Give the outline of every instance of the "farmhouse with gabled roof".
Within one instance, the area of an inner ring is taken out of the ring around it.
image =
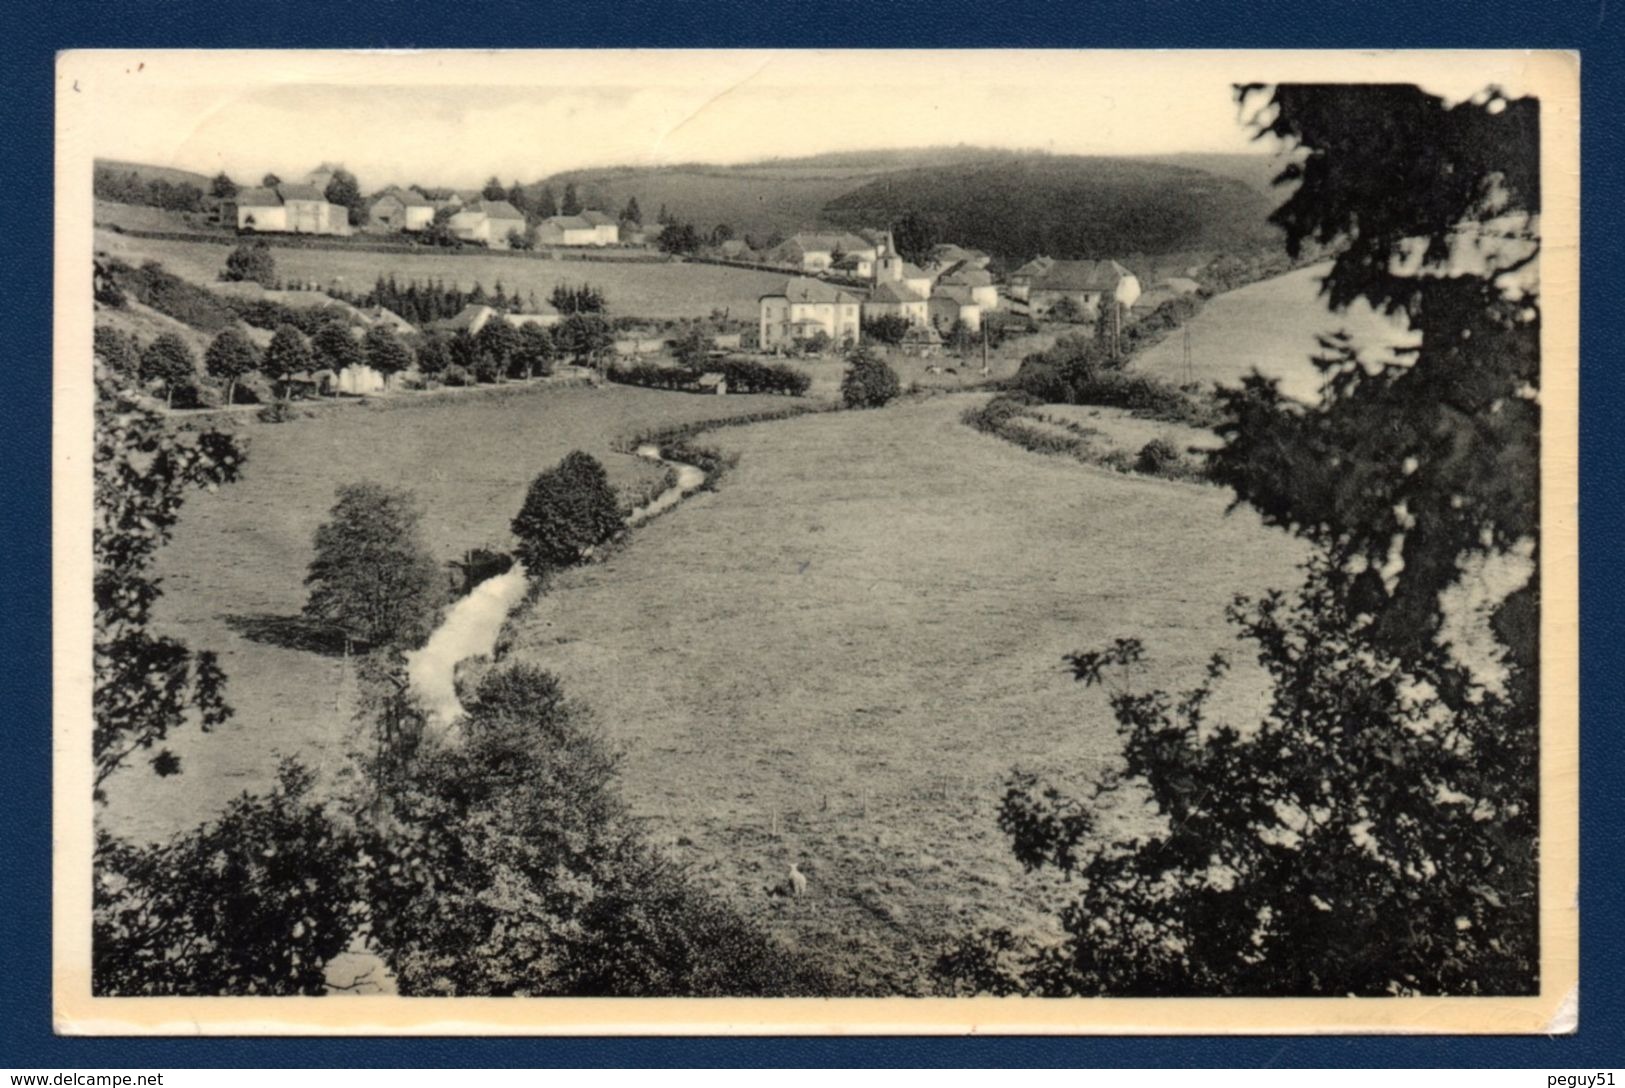
[[[812,338],[821,330],[836,345],[857,343],[860,337],[861,300],[857,294],[803,276],[789,279],[781,291],[763,296],[759,299],[760,313],[759,343],[763,350],[787,349]]]
[[[1027,302],[1031,313],[1036,316],[1046,313],[1063,298],[1070,298],[1087,318],[1097,313],[1103,300],[1110,298],[1125,307],[1132,307],[1141,294],[1141,287],[1136,275],[1114,260],[1058,260],[1039,256],[1016,270],[1009,277],[1011,296]]]

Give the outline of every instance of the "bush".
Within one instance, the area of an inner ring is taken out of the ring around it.
[[[616,788],[617,757],[548,673],[529,665],[514,665],[485,673],[469,698],[462,743],[422,753],[390,798],[389,818],[370,843],[374,935],[403,995],[649,996],[802,995],[829,993],[829,982],[777,947],[765,934],[699,891],[647,844]]]
[[[311,796],[312,775],[294,762],[283,763],[278,786],[268,797],[242,795],[216,820],[161,846],[137,846],[100,834],[96,843],[93,906],[93,992],[99,996],[321,995],[326,992],[325,965],[348,947],[361,921],[356,837],[335,824]]]
[[[158,262],[148,261],[137,270],[121,260],[112,259],[104,266],[115,285],[144,304],[183,323],[207,333],[218,332],[236,323],[236,315],[211,292],[165,271]]]
[[[1135,462],[1135,470],[1141,473],[1153,475],[1177,475],[1184,459],[1181,451],[1166,439],[1157,438],[1148,442],[1140,449]]]
[[[625,530],[625,522],[602,465],[593,457],[578,450],[566,456],[559,465],[538,475],[530,486],[522,507],[510,526],[519,543],[515,552],[531,576],[538,578],[550,570],[572,566],[590,555],[592,550]]]
[[[859,348],[852,353],[841,386],[842,401],[849,408],[865,408],[880,407],[898,396],[901,390],[900,381],[895,371],[866,348]]]
[[[417,348],[416,355],[416,365],[420,374],[429,379],[444,378],[451,366],[451,356],[449,347],[445,338],[437,334],[431,333],[424,335]]]
[[[98,358],[115,373],[127,379],[137,377],[140,369],[140,358],[134,338],[114,328],[98,325],[93,330],[93,355]]]
[[[517,342],[508,362],[515,375],[528,378],[548,376],[552,370],[551,362],[555,353],[554,339],[547,329],[538,324],[528,323],[519,327]]]
[[[305,616],[343,631],[346,637],[376,648],[386,646],[415,647],[427,636],[444,597],[444,577],[422,539],[419,511],[410,493],[370,483],[341,486],[329,519],[315,533],[313,557],[304,583],[312,589],[304,610]]]
[[[239,244],[228,256],[222,278],[228,281],[248,281],[258,283],[269,289],[275,285],[275,261],[269,246],[263,241],[256,242]]]
[[[902,343],[912,326],[908,319],[898,314],[889,314],[863,322],[862,331],[865,338],[876,342],[894,346]]]
[[[466,369],[459,365],[453,364],[446,368],[442,377],[443,384],[449,387],[464,387],[474,384],[473,379]]]

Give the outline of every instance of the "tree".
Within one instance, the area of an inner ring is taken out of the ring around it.
[[[555,350],[553,337],[545,327],[534,323],[527,323],[519,327],[517,341],[509,365],[521,371],[525,378],[545,376],[551,372],[551,363]]]
[[[261,180],[261,187],[271,189],[277,188],[282,185],[282,179],[274,173],[266,173]]]
[[[355,834],[336,825],[312,795],[313,775],[295,762],[282,764],[277,788],[265,797],[241,795],[215,820],[161,845],[136,846],[99,833],[94,858],[92,989],[99,996],[319,995],[326,992],[325,965],[348,947],[362,920],[360,874],[354,860],[360,846]]]
[[[449,206],[436,209],[429,225],[419,235],[419,239],[422,244],[451,248],[459,248],[463,243],[452,230],[448,223],[455,213]]]
[[[481,194],[484,199],[490,201],[497,201],[506,200],[507,192],[497,176],[493,175],[488,180],[483,189]]]
[[[228,200],[236,196],[239,188],[223,170],[213,180],[211,184],[211,195],[219,199]]]
[[[657,214],[657,224],[663,227],[672,224],[675,220],[664,203],[662,203]]]
[[[863,335],[867,338],[876,342],[895,346],[903,341],[912,326],[908,319],[899,314],[887,314],[864,322],[862,327]]]
[[[516,179],[506,192],[506,199],[512,206],[526,217],[527,229],[535,220],[535,209],[529,194]]]
[[[417,370],[427,378],[434,379],[443,374],[452,363],[451,353],[445,338],[438,333],[425,334],[417,349],[416,358]]]
[[[563,199],[560,208],[560,214],[567,216],[575,216],[580,214],[583,209],[575,183],[566,183]]]
[[[582,313],[600,313],[606,308],[606,301],[601,289],[589,284],[575,285],[560,283],[555,286],[549,297],[550,304],[562,314],[567,315]]]
[[[344,168],[336,168],[326,186],[324,192],[325,199],[330,203],[345,207],[348,212],[348,221],[351,226],[361,226],[367,221],[367,207],[358,182],[355,176]]]
[[[391,329],[383,325],[376,325],[369,329],[364,336],[362,345],[367,366],[387,377],[403,372],[410,367],[413,361],[412,354]]]
[[[931,249],[937,242],[935,227],[927,219],[915,211],[909,211],[891,226],[893,241],[898,253],[908,261],[921,265],[928,260]]]
[[[1366,366],[1346,336],[1324,344],[1322,399],[1312,406],[1283,400],[1274,382],[1255,376],[1221,395],[1227,418],[1211,470],[1266,518],[1308,539],[1315,549],[1301,590],[1236,601],[1231,613],[1273,681],[1269,711],[1241,728],[1208,720],[1222,659],[1183,697],[1134,690],[1125,678],[1144,652],[1134,639],[1069,658],[1079,681],[1107,687],[1125,749],[1083,802],[1022,775],[1013,779],[999,818],[1026,866],[1054,866],[1077,879],[1079,898],[1062,912],[1065,943],[1037,951],[1005,932],[981,933],[943,961],[951,985],[1002,992],[1285,995],[1526,994],[1538,991],[1538,571],[1492,608],[1488,626],[1504,651],[1497,679],[1456,660],[1442,640],[1443,592],[1485,557],[1537,550],[1538,310],[1534,286],[1521,274],[1538,252],[1538,103],[1490,92],[1454,106],[1407,86],[1287,85],[1239,90],[1244,105],[1263,97],[1256,125],[1297,152],[1279,179],[1299,187],[1273,214],[1295,256],[1308,241],[1337,253],[1323,290],[1333,310],[1360,300],[1407,318],[1421,341],[1402,365]],[[1129,840],[1107,829],[1111,799],[1126,792],[1151,800],[1155,829]]]
[[[556,340],[560,353],[568,355],[578,363],[591,366],[613,345],[614,338],[607,321],[601,315],[590,313],[576,313],[566,317],[557,328]]]
[[[303,333],[293,325],[281,324],[275,331],[260,361],[260,369],[276,386],[281,394],[285,395],[285,384],[290,375],[309,372],[313,366],[313,354],[309,343]]]
[[[555,195],[551,185],[544,185],[535,205],[535,215],[540,219],[555,217],[560,213]]]
[[[133,337],[109,326],[96,325],[93,334],[93,355],[120,378],[127,381],[139,377],[140,355]]]
[[[700,249],[701,241],[699,234],[691,224],[673,222],[664,227],[657,240],[658,247],[664,252],[672,254],[690,254]]]
[[[142,352],[140,359],[140,377],[145,382],[161,382],[165,392],[166,404],[172,407],[175,390],[194,387],[196,378],[196,362],[191,349],[177,333],[165,332],[154,338]]]
[[[848,355],[848,366],[841,383],[842,400],[847,408],[869,408],[882,406],[897,396],[901,390],[899,379],[895,371],[867,347],[858,347]]]
[[[596,548],[625,530],[625,521],[601,463],[586,453],[577,451],[567,455],[559,465],[538,475],[529,487],[526,498],[511,527],[518,542],[515,554],[533,578],[541,578],[546,572],[578,564]]]
[[[711,351],[715,349],[715,340],[698,326],[693,326],[683,335],[672,342],[672,353],[677,362],[685,369],[695,371],[702,369],[708,361]]]
[[[734,230],[730,225],[724,223],[715,225],[710,235],[710,245],[719,246],[734,238]]]
[[[480,354],[488,356],[499,374],[506,372],[511,358],[519,346],[519,331],[512,323],[500,317],[493,317],[484,324],[475,338]]]
[[[275,260],[270,248],[264,241],[257,241],[252,243],[238,244],[228,256],[222,278],[228,281],[248,281],[258,283],[268,288],[276,285]]]
[[[223,675],[212,652],[194,652],[178,640],[150,630],[152,608],[163,592],[150,570],[157,549],[168,542],[189,490],[214,488],[237,480],[245,457],[230,435],[215,431],[174,431],[155,410],[145,407],[120,377],[104,367],[96,371],[93,536],[94,582],[93,752],[96,796],[100,801],[103,781],[139,751],[150,751],[184,722],[196,719],[205,731],[225,722],[232,713],[224,698]],[[161,747],[149,762],[160,776],[180,773],[180,758]]]
[[[641,210],[635,196],[629,198],[620,215],[620,221],[637,224],[641,224],[642,220]]]
[[[312,588],[304,610],[308,619],[329,625],[371,649],[393,646],[413,648],[427,636],[443,597],[443,576],[422,539],[419,511],[410,493],[370,482],[342,486],[328,521],[318,528],[305,584]]]
[[[205,369],[209,375],[225,383],[225,405],[233,405],[236,385],[242,377],[255,371],[259,366],[258,354],[253,345],[239,329],[234,326],[222,330],[210,344],[205,353]]]
[[[335,319],[323,324],[311,338],[311,345],[315,366],[330,369],[336,373],[347,368],[361,365],[364,360],[361,348],[348,325],[341,320]]]

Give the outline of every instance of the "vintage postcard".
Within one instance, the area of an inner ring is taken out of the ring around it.
[[[59,1033],[369,1034],[1565,1032],[1577,1015],[1577,705],[1578,57],[1560,52],[571,51],[261,52],[100,50],[59,57],[55,402],[55,1016]]]

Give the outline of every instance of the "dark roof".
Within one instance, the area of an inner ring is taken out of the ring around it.
[[[584,210],[579,217],[594,227],[612,225],[618,225],[618,221],[613,217],[597,210]]]
[[[278,190],[283,201],[288,201],[292,200],[326,202],[325,194],[313,185],[289,184],[283,184]]]
[[[787,281],[783,290],[774,294],[761,297],[783,297],[794,303],[855,303],[861,301],[857,296],[828,284],[804,277],[794,277]]]
[[[580,216],[552,216],[544,220],[544,224],[550,224],[562,230],[581,230],[592,229],[592,224]]]
[[[922,297],[899,283],[887,282],[878,285],[871,295],[869,302],[890,303],[906,303],[923,301]]]
[[[1116,261],[1104,260],[1100,261],[1053,261],[1047,269],[1033,277],[1032,289],[1059,291],[1113,291],[1122,280],[1132,274]]]
[[[981,286],[990,286],[993,282],[991,275],[983,269],[967,262],[961,262],[944,275],[940,282],[948,285],[976,287]]]
[[[274,189],[256,187],[239,190],[233,201],[240,207],[268,207],[281,206],[281,198]]]

